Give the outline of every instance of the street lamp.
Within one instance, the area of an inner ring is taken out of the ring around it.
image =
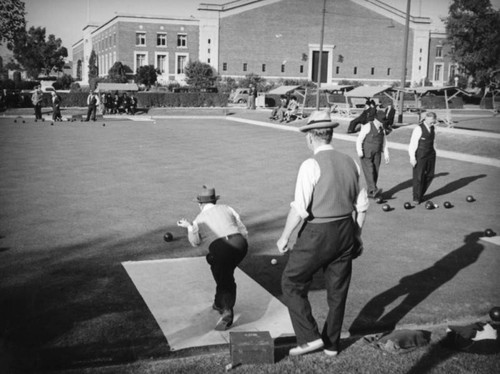
[[[321,76],[322,70],[321,72],[322,62],[323,49],[324,35],[325,15],[326,11],[326,0],[324,0],[322,15],[322,26],[321,31],[320,48],[318,62],[318,68],[317,87],[316,108],[316,110],[319,110],[320,92],[321,80]]]
[[[409,29],[410,7],[411,0],[407,0],[406,20],[405,29],[404,40],[403,57],[401,81],[401,86],[400,97],[399,108],[398,123],[402,123],[403,119],[404,92],[406,80],[407,59],[408,49]]]

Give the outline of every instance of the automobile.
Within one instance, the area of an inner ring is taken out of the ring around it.
[[[231,94],[229,98],[229,102],[236,103],[246,103],[248,100],[249,92],[249,88],[238,88]]]

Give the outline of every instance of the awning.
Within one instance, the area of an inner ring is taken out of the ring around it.
[[[429,86],[425,86],[421,87],[405,88],[405,91],[408,92],[417,94],[421,96],[424,95],[429,92],[447,92],[454,91],[457,93],[462,93],[467,95],[471,95],[469,93],[463,90],[456,86],[443,86],[439,87]]]
[[[302,90],[304,90],[305,89],[301,86],[280,86],[268,92],[267,94],[284,95],[288,94],[289,93],[293,93],[293,91],[301,89]]]
[[[319,87],[320,91],[348,91],[354,88],[354,86],[352,85],[347,85],[327,84],[322,84],[320,88]]]
[[[345,93],[346,98],[347,97],[360,97],[369,98],[373,97],[378,94],[391,90],[392,90],[392,86],[362,86],[360,87],[354,88],[354,89],[350,91]]]
[[[137,84],[133,83],[98,83],[97,87],[96,92],[103,92],[122,91],[137,91],[139,90]]]

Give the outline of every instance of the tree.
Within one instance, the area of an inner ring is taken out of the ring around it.
[[[8,49],[12,50],[14,46],[14,41],[17,35],[25,30],[26,25],[25,16],[25,4],[19,0],[2,0],[0,3],[0,45],[6,41]]]
[[[136,83],[143,84],[149,89],[152,85],[154,85],[157,80],[157,72],[154,66],[152,65],[146,65],[138,68],[135,80],[136,80]]]
[[[127,73],[132,73],[132,69],[127,65],[123,65],[122,62],[118,61],[114,63],[114,65],[109,69],[108,74],[108,80],[109,82],[118,83],[124,83],[128,82]]]
[[[62,46],[62,40],[50,34],[47,41],[45,28],[37,27],[38,28],[31,27],[27,33],[25,29],[16,37],[13,49],[14,57],[26,70],[29,75],[36,79],[41,72],[47,75],[52,71],[62,71],[65,64],[64,58],[68,56],[67,49]]]
[[[214,70],[209,64],[198,61],[191,61],[185,66],[186,84],[199,88],[205,88],[213,86],[213,84],[216,78],[214,75]]]
[[[91,53],[89,58],[88,73],[89,86],[91,90],[95,90],[96,89],[99,78],[98,77],[99,72],[97,62],[97,57],[96,52],[92,49]]]
[[[481,88],[486,87],[489,83],[491,71],[500,68],[500,12],[493,9],[489,0],[454,0],[449,8],[449,16],[444,19],[448,36],[448,42],[455,48],[452,57],[460,66],[466,75],[472,78],[472,84]]]

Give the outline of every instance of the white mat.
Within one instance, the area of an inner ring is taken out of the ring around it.
[[[294,335],[287,308],[278,300],[238,268],[235,272],[238,296],[234,310],[235,315],[233,327],[223,332],[212,330],[220,317],[219,313],[211,309],[215,292],[215,284],[209,266],[204,257],[134,262],[124,262],[123,265],[160,327],[172,350],[229,343],[229,331],[269,331],[273,338]]]
[[[498,236],[488,237],[485,236],[480,238],[481,240],[494,244],[498,246],[500,246],[500,236],[496,235]]]

